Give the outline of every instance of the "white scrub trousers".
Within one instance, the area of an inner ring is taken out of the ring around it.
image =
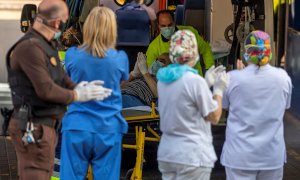
[[[159,161],[159,169],[162,174],[162,179],[165,180],[210,180],[210,176],[211,174],[212,168],[203,167],[199,167],[187,165],[179,164],[175,163],[171,163]]]
[[[243,170],[226,167],[226,179],[229,180],[282,180],[283,178],[283,167],[279,168],[280,169],[268,170]]]

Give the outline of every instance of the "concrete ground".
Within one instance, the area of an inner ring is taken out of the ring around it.
[[[300,138],[299,140],[300,134],[300,120],[293,116],[291,113],[287,112],[284,119],[285,139],[287,151],[287,162],[284,168],[284,180],[300,180]],[[146,156],[146,161],[144,169],[144,173],[143,180],[161,180],[161,175],[157,168],[157,164],[155,160],[155,153],[149,156],[147,160],[147,154]],[[216,151],[218,155],[220,155],[224,140],[225,129],[218,127],[213,128],[214,138],[214,146]],[[211,180],[226,180],[225,172],[224,168],[219,164],[219,160],[217,162],[211,176]],[[122,174],[124,178],[126,171],[134,165],[128,166],[131,161],[128,157],[124,157],[123,163]],[[130,154],[132,159],[134,155]]]
[[[20,29],[20,24],[21,10],[24,4],[28,3],[29,4],[37,4],[41,1],[39,0],[0,0],[0,83],[7,82],[7,74],[5,64],[5,57],[8,50],[23,34]]]
[[[284,180],[300,180],[300,139],[299,141],[300,133],[300,119],[296,119],[291,113],[287,113],[284,120],[285,126],[285,136],[287,151],[287,163],[285,164],[284,175]],[[10,141],[0,136],[0,180],[17,180],[17,170],[15,153]],[[146,144],[145,152],[145,158],[146,162],[144,163],[143,176],[143,180],[161,180],[161,175],[157,168],[155,148],[156,148],[155,144]],[[122,168],[121,174],[122,178],[120,179],[125,179],[126,171],[133,167],[135,159],[135,153],[132,151],[123,151]],[[214,145],[218,154],[219,154],[223,143],[224,137],[225,136],[221,134],[225,131],[218,129],[215,132],[215,141]],[[212,173],[211,180],[225,180],[225,173],[223,168],[217,163],[215,168]]]

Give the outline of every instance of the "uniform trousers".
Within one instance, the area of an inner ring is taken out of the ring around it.
[[[245,170],[237,169],[226,167],[226,179],[229,180],[282,180],[283,178],[283,167],[279,168],[280,169],[268,170]]]
[[[210,176],[211,174],[212,168],[204,167],[199,167],[187,165],[179,164],[175,163],[171,163],[159,161],[159,169],[162,174],[162,179],[165,180],[210,180]]]
[[[22,131],[18,129],[17,119],[12,118],[9,125],[8,131],[15,149],[17,157],[18,165],[18,170],[19,180],[31,180],[35,179],[38,180],[49,180],[52,176],[54,165],[55,149],[57,142],[58,137],[55,129],[47,126],[38,124],[34,124],[34,128],[33,135],[37,143],[34,143],[25,145],[22,140],[23,135]]]

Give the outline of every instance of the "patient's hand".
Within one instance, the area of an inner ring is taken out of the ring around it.
[[[122,81],[120,85],[121,89],[122,89],[126,88],[129,84],[131,82],[127,81]]]
[[[141,73],[138,66],[138,61],[137,59],[134,67],[134,68],[130,73],[130,77],[131,75],[134,79],[135,78],[141,75]]]

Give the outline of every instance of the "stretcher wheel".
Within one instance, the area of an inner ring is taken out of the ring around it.
[[[134,170],[133,168],[131,169],[129,169],[126,174],[125,176],[125,180],[130,180]]]
[[[226,41],[231,44],[232,44],[233,40],[234,32],[233,34],[234,30],[234,23],[233,23],[228,26],[226,28],[224,32],[224,36]]]

